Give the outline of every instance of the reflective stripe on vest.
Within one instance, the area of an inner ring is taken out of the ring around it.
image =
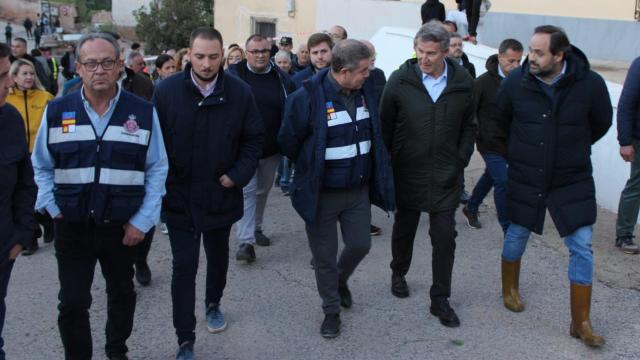
[[[48,144],[54,144],[66,142],[72,142],[83,141],[96,140],[95,133],[91,125],[69,125],[65,127],[55,127],[49,128],[49,134]]]
[[[100,169],[99,184],[112,185],[137,186],[144,186],[145,180],[145,173],[140,171],[111,169],[107,168]],[[54,182],[57,184],[90,184],[94,182],[96,169],[95,167],[87,167],[85,168],[57,169],[54,170]]]
[[[145,180],[145,173],[141,171],[126,170],[122,170],[106,168],[101,168],[100,170],[99,183],[107,185],[123,185],[144,186]]]
[[[371,140],[360,142],[361,143],[337,147],[327,147],[325,151],[325,160],[336,160],[349,159],[358,156],[358,146],[360,149],[360,155],[369,153],[371,145]],[[328,127],[332,127],[350,123],[352,122],[351,118],[347,111],[339,111],[332,114],[332,119],[328,121]],[[356,122],[369,119],[369,113],[366,107],[362,106],[356,109]]]
[[[371,146],[371,141],[367,140],[359,143],[341,147],[327,148],[325,154],[325,160],[337,160],[355,158],[358,154],[358,146],[361,155],[369,153]]]
[[[87,167],[85,168],[57,169],[54,169],[54,184],[89,184],[94,182],[95,178],[95,167]]]
[[[331,127],[349,123],[351,123],[351,118],[347,111],[339,111],[334,114],[335,119],[328,120],[328,127]],[[356,121],[364,120],[369,118],[369,114],[368,110],[364,107],[358,107],[356,113]]]

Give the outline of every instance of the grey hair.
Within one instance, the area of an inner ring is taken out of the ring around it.
[[[80,60],[80,53],[83,46],[86,42],[95,40],[100,39],[104,40],[110,43],[113,47],[115,51],[115,56],[116,60],[120,59],[120,49],[117,41],[114,37],[107,33],[99,32],[101,33],[90,33],[82,36],[78,42],[76,49],[76,58]]]
[[[414,39],[414,48],[419,40],[425,42],[429,41],[439,43],[442,50],[447,50],[450,46],[450,40],[451,36],[445,27],[438,21],[432,20],[423,25],[419,30],[416,35]]]
[[[371,57],[371,53],[367,46],[359,41],[352,39],[347,39],[336,43],[332,50],[332,56],[331,67],[333,72],[337,73],[344,69],[351,71],[355,70],[362,60],[369,60]]]
[[[281,50],[277,52],[274,57],[274,61],[275,59],[276,61],[283,58],[291,60],[290,54],[287,51]]]
[[[128,66],[132,65],[134,59],[135,59],[138,57],[142,57],[142,55],[141,53],[136,51],[133,51],[129,53],[126,59],[126,65]]]

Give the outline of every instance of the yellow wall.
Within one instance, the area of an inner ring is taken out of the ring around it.
[[[598,0],[492,0],[492,6],[491,11],[511,13],[517,13],[537,15],[562,16],[570,17],[591,18],[613,20],[634,20],[635,0],[610,0],[606,1]],[[456,5],[455,0],[442,0],[448,9],[453,9]]]
[[[243,45],[245,41],[252,33],[251,16],[277,19],[276,26],[277,36],[293,36],[294,51],[301,42],[306,42],[308,36],[315,32],[316,14],[316,0],[295,0],[296,11],[294,17],[290,17],[287,11],[287,1],[283,0],[226,0],[222,1],[215,1],[215,27],[222,33],[225,44],[238,43]]]

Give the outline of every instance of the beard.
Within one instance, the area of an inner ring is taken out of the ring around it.
[[[199,74],[199,73],[192,69],[194,71],[192,71],[195,76],[195,77],[204,82],[210,82],[217,76],[218,72],[213,73],[209,78],[208,76],[208,78]]]

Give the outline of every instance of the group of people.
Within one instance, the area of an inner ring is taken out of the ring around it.
[[[523,44],[507,38],[486,62],[487,72],[474,81],[475,70],[463,53],[461,36],[439,21],[428,21],[414,37],[414,54],[388,78],[375,65],[376,50],[370,42],[352,40],[341,25],[312,35],[293,57],[291,38],[282,38],[276,52],[271,39],[255,34],[225,54],[222,34],[209,26],[192,30],[185,63],[171,56],[159,56],[156,64],[161,80],[153,87],[140,52],[122,55],[116,39],[106,32],[83,35],[73,52],[78,84],[59,99],[39,93],[45,106],[23,112],[4,104],[6,96],[40,90],[36,68],[19,59],[11,65],[9,48],[0,44],[0,182],[1,213],[0,240],[0,326],[4,323],[6,289],[16,256],[33,242],[36,217],[50,217],[60,282],[58,326],[67,359],[90,359],[93,351],[89,315],[95,263],[100,262],[108,297],[105,354],[111,359],[126,359],[136,303],[133,277],[146,286],[152,280],[146,260],[154,230],[160,219],[166,224],[172,253],[171,300],[178,347],[175,359],[194,359],[196,280],[201,242],[207,258],[204,309],[208,333],[223,332],[227,325],[221,305],[229,263],[229,242],[232,225],[236,224],[237,260],[249,263],[256,261],[255,245],[270,246],[271,240],[262,227],[268,197],[279,164],[286,157],[296,170],[287,187],[293,207],[304,221],[324,317],[319,334],[328,339],[340,334],[340,309],[354,306],[348,280],[371,248],[371,205],[394,214],[390,291],[397,298],[408,298],[411,290],[405,278],[412,261],[413,245],[422,212],[429,213],[429,234],[433,248],[430,311],[445,327],[458,327],[461,322],[450,303],[457,234],[455,216],[464,187],[464,172],[476,145],[487,166],[463,211],[471,226],[479,229],[478,207],[493,186],[499,224],[504,232],[501,272],[504,307],[514,312],[524,311],[525,303],[518,292],[521,261],[531,232],[541,233],[547,209],[568,248],[571,315],[570,334],[590,346],[602,346],[605,340],[592,329],[590,318],[593,260],[591,241],[597,214],[590,156],[591,146],[606,133],[612,122],[612,105],[603,79],[591,70],[586,56],[570,43],[563,29],[553,26],[537,26],[529,43],[529,55],[522,63]],[[640,92],[635,81],[623,91],[625,120],[620,137],[622,158],[634,162],[633,174],[640,177],[634,152]],[[632,194],[623,195],[629,208],[640,204],[636,178]],[[633,228],[619,227],[624,245],[631,248]],[[338,222],[345,247],[338,254]],[[292,67],[282,66],[287,55]]]

